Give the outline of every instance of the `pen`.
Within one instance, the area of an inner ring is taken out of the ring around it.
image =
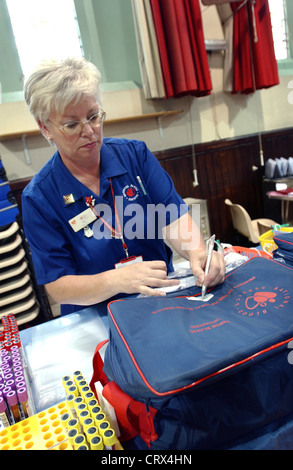
[[[215,239],[215,235],[214,235],[206,242],[207,254],[207,259],[205,269],[205,278],[209,272],[210,264],[213,252]],[[202,289],[202,298],[204,298],[206,291],[207,286],[203,284]]]
[[[144,195],[147,195],[145,188],[141,180],[140,176],[138,176],[136,177],[139,184],[141,188]]]

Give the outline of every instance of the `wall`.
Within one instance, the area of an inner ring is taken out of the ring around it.
[[[183,113],[170,117],[166,117],[159,120],[153,119],[106,125],[104,129],[105,136],[113,136],[139,139],[144,140],[152,151],[162,151],[200,143],[217,142],[234,137],[238,137],[290,127],[292,122],[293,105],[289,103],[288,97],[290,90],[288,86],[293,77],[289,75],[280,76],[280,85],[266,90],[262,90],[248,96],[232,95],[223,91],[223,52],[214,52],[209,54],[209,60],[213,86],[213,91],[210,96],[201,98],[184,97],[179,99],[145,101],[141,88],[135,88],[116,91],[105,91],[104,96],[104,106],[109,118],[136,115],[169,109],[182,109]],[[26,160],[21,138],[7,140],[0,142],[0,154],[9,179],[14,180],[30,177],[41,168],[55,150],[40,136],[26,138],[31,160],[29,165]],[[220,22],[214,8],[203,9],[203,19],[206,39],[219,39],[223,38]],[[257,156],[254,165],[259,163]],[[285,157],[292,153],[288,148],[288,153]],[[200,185],[206,182],[199,180]]]
[[[159,123],[156,119],[134,121],[104,127],[104,135],[139,139],[144,140],[152,151],[156,151],[204,142],[209,142],[266,131],[291,127],[293,107],[288,101],[288,83],[293,77],[284,76],[280,78],[280,85],[267,90],[258,91],[252,96],[233,96],[221,90],[221,70],[211,68],[214,90],[211,96],[200,98],[183,97],[179,99],[146,101],[140,89],[127,90],[116,92],[105,92],[104,97],[104,107],[109,117],[138,114],[169,109],[183,109],[182,113],[171,117],[161,118]],[[21,139],[19,138],[0,142],[0,154],[8,176],[10,180],[31,176],[42,167],[54,151],[42,136],[27,137],[27,144],[31,158],[31,164],[27,164]],[[160,134],[160,123],[162,131]]]

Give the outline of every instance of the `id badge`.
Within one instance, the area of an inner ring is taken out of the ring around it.
[[[68,221],[71,226],[75,232],[77,232],[82,229],[84,228],[92,222],[96,220],[97,218],[93,211],[89,208],[77,215],[73,218]]]
[[[115,268],[117,269],[128,265],[134,264],[140,262],[144,261],[143,260],[142,256],[131,256],[128,258],[122,259],[121,261],[115,264]]]

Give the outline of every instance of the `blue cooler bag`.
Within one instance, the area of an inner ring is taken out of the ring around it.
[[[288,360],[289,351],[288,344],[293,338],[293,301],[292,297],[293,269],[266,258],[253,258],[227,275],[224,283],[208,290],[214,296],[207,302],[200,300],[201,290],[196,286],[167,297],[150,297],[123,299],[109,303],[108,310],[110,334],[103,364],[97,348],[93,363],[94,372],[91,384],[94,390],[94,382],[100,380],[104,386],[104,395],[115,408],[122,433],[122,441],[138,436],[136,442],[142,442],[144,447],[156,450],[229,449],[236,442],[243,442],[266,432],[272,425],[276,427],[293,417],[293,367]]]
[[[282,262],[292,267],[293,267],[293,232],[276,232],[273,238],[273,239],[277,245],[277,249],[273,252],[273,256],[275,260]]]

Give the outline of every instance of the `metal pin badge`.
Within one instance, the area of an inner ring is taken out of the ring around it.
[[[64,195],[63,198],[65,205],[71,204],[75,202],[75,200],[73,194],[67,194],[69,195]]]
[[[85,226],[87,227],[84,227],[84,235],[88,238],[92,237],[93,235],[93,231],[89,226]]]

